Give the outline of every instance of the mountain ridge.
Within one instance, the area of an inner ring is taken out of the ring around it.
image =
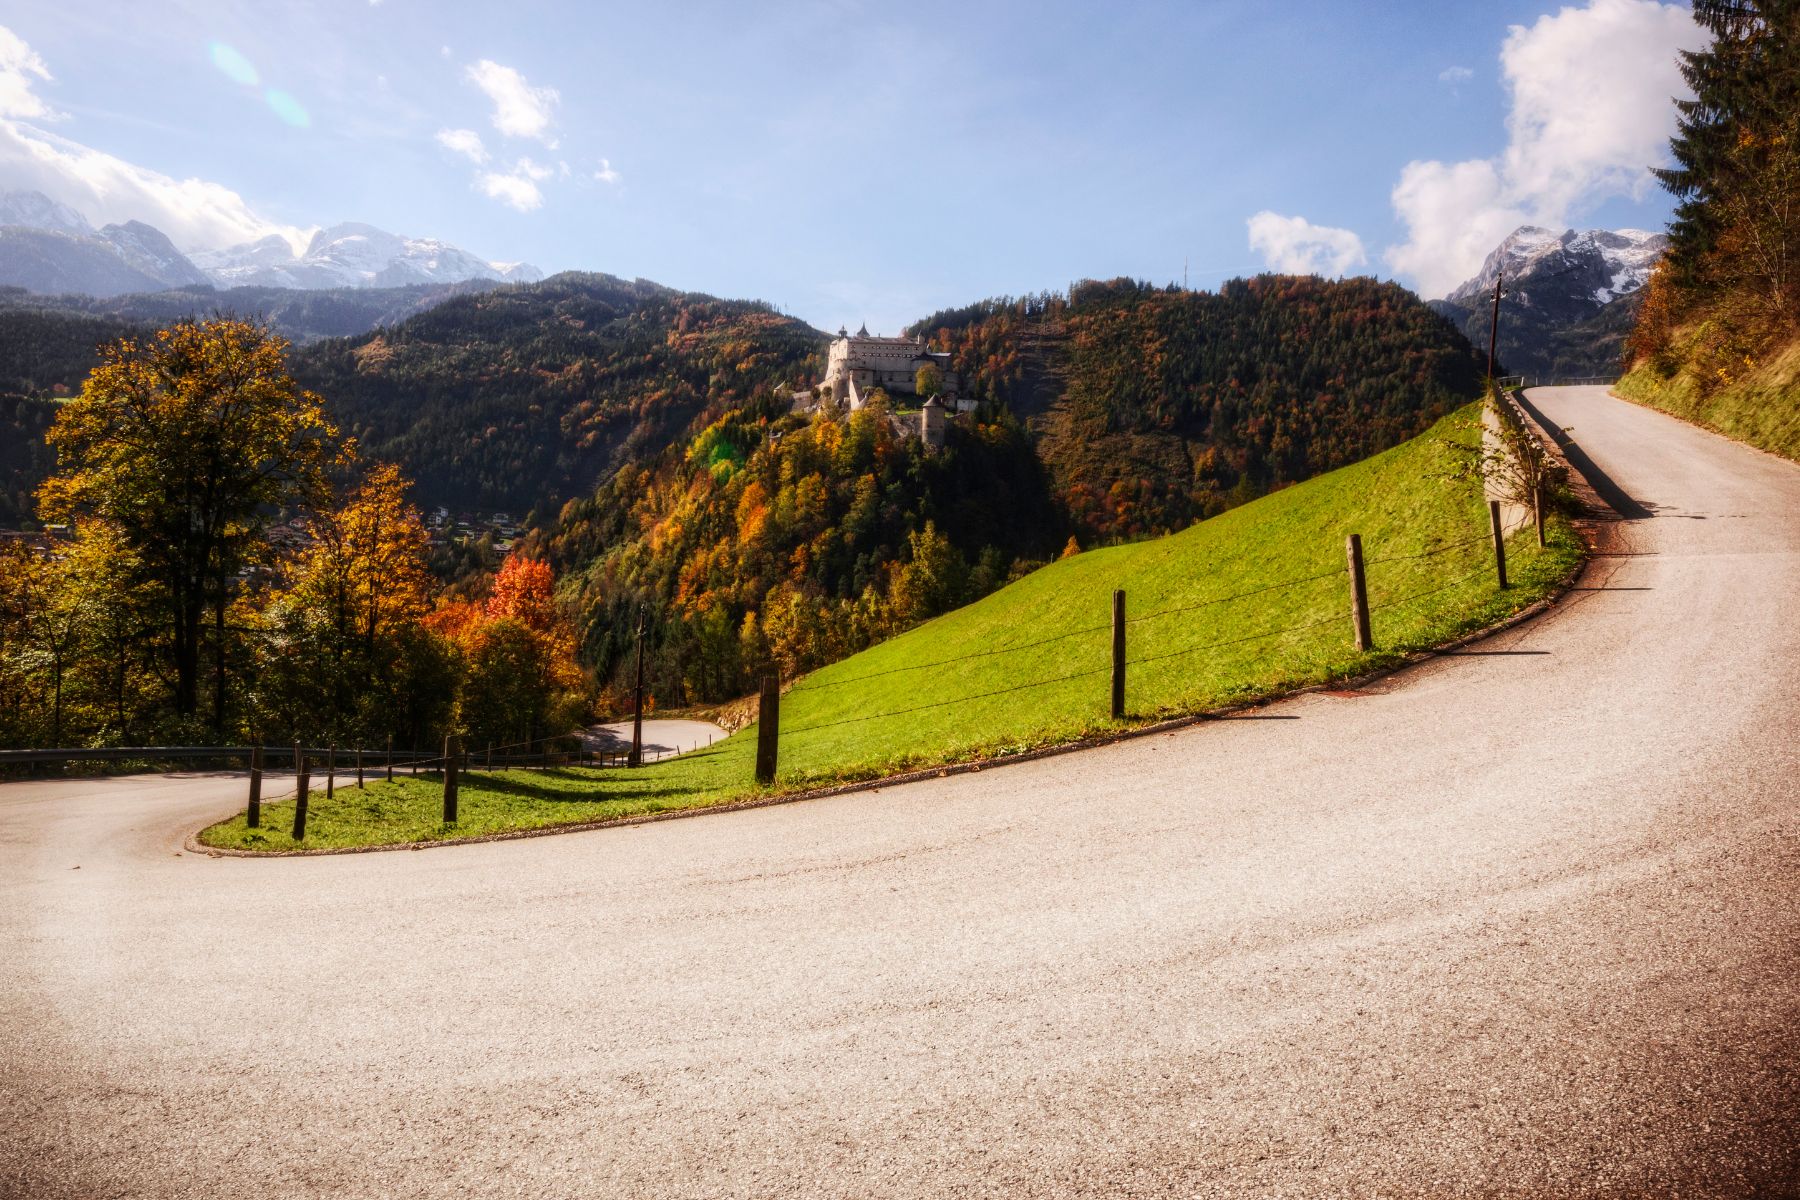
[[[40,294],[80,293],[102,298],[179,287],[278,287],[299,290],[393,287],[483,280],[495,283],[538,282],[544,275],[535,266],[520,262],[491,262],[441,240],[397,235],[360,222],[345,222],[316,230],[305,249],[297,252],[284,237],[274,234],[230,247],[184,254],[157,228],[137,219],[95,230],[85,216],[37,191],[0,193],[0,286],[18,286]]]
[[[1505,372],[1544,377],[1589,377],[1618,375],[1625,338],[1642,303],[1646,284],[1669,244],[1667,234],[1637,229],[1561,231],[1526,224],[1513,232],[1486,256],[1480,271],[1441,299],[1431,301],[1430,306],[1453,321],[1474,345],[1486,347],[1492,316],[1491,299],[1496,278],[1503,284],[1496,355]]]

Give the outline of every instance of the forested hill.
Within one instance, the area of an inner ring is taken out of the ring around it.
[[[518,511],[590,492],[621,464],[660,452],[705,411],[723,412],[783,383],[805,386],[818,366],[824,335],[759,303],[726,300],[598,274],[566,273],[540,283],[457,297],[388,329],[300,348],[292,355],[295,377],[326,398],[333,416],[374,457],[400,462],[416,480],[422,502]]]
[[[951,352],[977,410],[957,420],[942,453],[928,453],[876,411],[810,417],[791,413],[779,396],[761,395],[657,454],[637,455],[592,497],[573,501],[537,535],[578,589],[586,659],[608,680],[623,682],[639,604],[648,605],[651,689],[667,703],[741,695],[770,664],[791,678],[977,597],[1068,548],[1171,529],[1405,441],[1480,393],[1482,364],[1454,326],[1395,284],[1268,276],[1228,284],[1216,295],[1123,282],[1077,284],[1071,295],[982,302],[915,325]]]
[[[1027,415],[1041,434],[1039,451],[1075,524],[1092,537],[1132,536],[1175,529],[1271,490],[1362,458],[1405,440],[1479,392],[1484,364],[1454,326],[1401,286],[1373,280],[1266,275],[1227,283],[1215,294],[1124,281],[1078,283],[1069,294],[991,301],[935,315],[913,327],[952,351],[954,363],[975,395]]]
[[[725,300],[601,274],[567,273],[530,285],[471,285],[327,291],[244,288],[203,295],[178,291],[105,300],[31,296],[10,288],[0,295],[0,427],[32,442],[0,451],[0,526],[29,518],[29,496],[50,465],[40,441],[57,397],[78,391],[101,342],[216,312],[264,320],[290,340],[305,329],[348,323],[358,334],[294,345],[289,367],[300,384],[322,395],[335,422],[358,438],[366,455],[399,462],[417,482],[417,497],[428,504],[519,512],[590,492],[622,463],[654,454],[683,434],[694,418],[745,403],[759,389],[808,384],[821,364],[824,335],[759,303]],[[392,315],[396,323],[370,330],[369,321]]]
[[[475,280],[390,287],[307,289],[260,286],[247,286],[219,289],[204,285],[102,297],[77,294],[41,295],[16,287],[0,287],[0,317],[22,310],[47,314],[68,313],[144,328],[160,328],[184,318],[231,315],[263,323],[296,346],[331,337],[357,336],[383,325],[391,325],[457,296],[489,291],[507,285],[491,280]]]

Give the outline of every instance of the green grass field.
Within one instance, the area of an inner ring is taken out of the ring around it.
[[[1045,746],[1351,676],[1495,622],[1547,593],[1582,557],[1580,539],[1560,518],[1541,552],[1528,529],[1509,540],[1510,590],[1497,589],[1479,483],[1449,480],[1460,456],[1448,443],[1472,445],[1478,437],[1479,406],[1471,405],[1419,438],[1378,456],[1282,491],[1163,539],[1090,551],[1051,565],[984,599],[799,680],[782,698],[779,779],[772,790],[753,784],[754,726],[699,753],[633,771],[584,769],[474,773],[465,777],[457,826],[440,823],[441,790],[436,775],[340,791],[330,805],[316,789],[310,804],[308,847],[367,845],[453,838],[708,805]],[[265,830],[248,831],[241,816],[206,829],[201,841],[221,847],[290,849],[291,801],[265,806]],[[1362,535],[1375,650],[1361,655],[1353,648],[1344,542],[1352,531]],[[1109,719],[1112,591],[1127,591],[1127,719]]]

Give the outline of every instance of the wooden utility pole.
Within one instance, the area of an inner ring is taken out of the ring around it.
[[[642,765],[643,664],[644,653],[645,611],[641,603],[638,615],[632,747],[628,764],[634,768]]]
[[[1371,649],[1372,645],[1362,549],[1360,535],[1354,533],[1347,536],[1346,548],[1352,595],[1352,612],[1356,649],[1360,652],[1366,652]]]
[[[1490,348],[1488,361],[1487,378],[1490,388],[1493,383],[1495,376],[1497,337],[1498,311],[1502,292],[1503,272],[1497,271],[1493,297],[1490,331]]]
[[[1111,718],[1118,721],[1124,717],[1125,705],[1126,633],[1125,613],[1126,593],[1122,590],[1115,590],[1113,594],[1111,698]]]
[[[759,701],[757,758],[756,763],[756,781],[760,784],[772,784],[776,776],[779,732],[779,676],[771,674],[762,676]]]

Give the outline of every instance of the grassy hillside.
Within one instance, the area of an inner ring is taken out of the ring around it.
[[[1617,384],[1616,391],[1625,398],[1668,412],[1720,433],[1800,462],[1800,339],[1738,376],[1703,387],[1691,368],[1672,365],[1683,360],[1677,355],[1643,359]]]
[[[1511,541],[1513,587],[1503,594],[1495,587],[1479,485],[1448,478],[1479,434],[1473,405],[1391,451],[1238,508],[1173,536],[1081,554],[1051,565],[981,600],[800,680],[783,698],[779,791],[1042,746],[1353,674],[1491,622],[1539,597],[1578,560],[1581,549],[1572,531],[1558,522],[1548,550],[1539,552],[1528,532]],[[461,836],[718,803],[753,795],[754,727],[700,753],[636,771],[478,774],[465,785],[459,826],[440,826],[434,782],[408,780],[314,804],[309,845],[369,844]],[[1360,655],[1352,648],[1343,546],[1349,531],[1363,535],[1377,651]],[[1111,592],[1116,587],[1128,593],[1128,718],[1119,724],[1107,716]],[[237,818],[206,831],[211,845],[285,848],[288,805],[272,805],[271,830],[252,834]]]

